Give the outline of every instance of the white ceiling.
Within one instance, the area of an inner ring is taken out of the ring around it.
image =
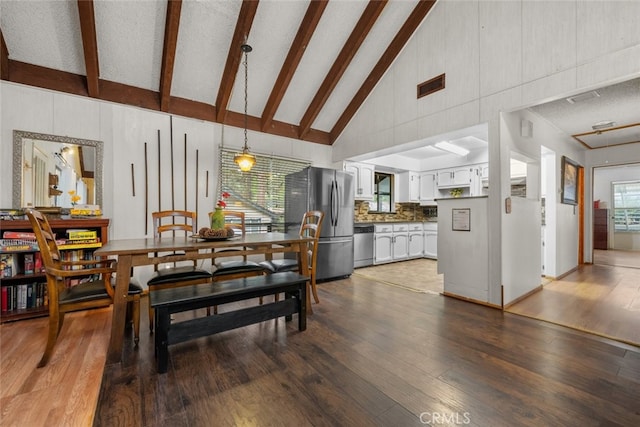
[[[560,99],[530,108],[532,112],[544,118],[566,134],[572,136],[586,148],[591,149],[636,142],[640,142],[640,78],[631,80]],[[598,132],[593,129],[593,125],[605,121],[611,121],[615,124],[610,128]],[[566,99],[576,99],[573,103]]]
[[[329,0],[295,70],[282,69],[287,56],[293,49],[293,39],[305,26],[301,25],[312,4],[306,0],[263,0],[259,2],[228,0],[185,0],[171,5],[181,4],[172,76],[169,80],[171,104],[166,111],[172,112],[177,99],[182,108],[176,113],[209,120],[218,121],[215,104],[224,81],[223,77],[228,59],[239,52],[239,46],[232,45],[244,6],[257,5],[255,16],[247,31],[246,42],[254,47],[248,58],[248,98],[249,128],[330,145],[337,137],[334,131],[339,119],[408,18],[419,4],[418,0],[389,0],[347,65],[336,61],[341,51],[350,47],[346,42],[364,13],[374,2],[346,0]],[[77,1],[8,1],[0,0],[0,31],[7,48],[2,50],[11,65],[2,70],[2,79],[89,96],[88,82],[81,24],[94,18],[99,90],[93,97],[150,108],[161,109],[160,104],[165,40],[170,9],[166,1],[110,0],[81,1],[82,5],[93,5],[92,13],[80,10]],[[569,135],[575,135],[585,149],[640,141],[640,116],[640,78],[596,90],[599,96],[572,105],[563,98],[529,109]],[[406,159],[421,159],[448,155],[430,146],[439,140],[472,136],[487,141],[486,127],[474,127],[435,137],[376,153],[375,156],[385,156],[401,150]],[[231,75],[236,77],[226,108],[232,117],[221,119],[226,123],[242,127],[241,115],[244,109],[244,69],[239,62]],[[272,90],[280,73],[291,73],[291,79],[273,116],[276,126],[264,127],[261,120]],[[311,124],[312,132],[303,137],[299,128],[305,114],[317,99],[323,102]],[[616,121],[615,128],[598,134],[588,134],[593,124],[603,120]],[[332,89],[325,92],[321,89],[337,66],[345,72],[329,85]],[[478,141],[459,144],[471,150],[478,149]],[[421,25],[430,25],[427,17]]]

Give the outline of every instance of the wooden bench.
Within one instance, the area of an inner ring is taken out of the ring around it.
[[[168,363],[168,345],[174,344],[284,316],[287,321],[291,321],[293,313],[298,313],[298,329],[303,332],[306,328],[306,297],[308,277],[294,272],[284,272],[267,275],[228,280],[224,281],[158,290],[150,293],[150,303],[154,310],[156,327],[155,338],[155,348],[159,374],[166,372]],[[275,294],[284,292],[285,300],[248,307],[229,312],[171,323],[171,314]]]

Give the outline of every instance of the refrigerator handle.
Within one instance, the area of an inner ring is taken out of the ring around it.
[[[337,184],[335,180],[333,180],[331,184],[331,210],[330,212],[331,216],[330,221],[332,226],[335,226],[335,216],[337,215],[336,210],[336,205],[337,199],[336,188]]]
[[[335,205],[335,210],[336,212],[334,220],[334,226],[338,225],[339,216],[340,212],[340,195],[339,193],[340,189],[337,181],[333,181],[335,182],[335,190],[336,196],[334,201]]]

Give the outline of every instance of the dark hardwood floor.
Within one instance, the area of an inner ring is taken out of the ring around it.
[[[170,347],[169,373],[156,374],[152,339],[144,315],[139,349],[129,346],[122,364],[106,366],[94,425],[99,426],[202,426],[263,425],[286,426],[361,426],[368,425],[399,426],[441,425],[522,426],[640,425],[640,348],[555,325],[434,294],[419,294],[354,275],[349,279],[319,284],[321,303],[316,305],[305,332],[297,332],[296,322],[270,321]]]

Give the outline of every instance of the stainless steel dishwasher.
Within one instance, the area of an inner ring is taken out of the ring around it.
[[[371,224],[356,224],[354,227],[354,268],[368,266],[373,264],[374,246],[374,226]]]

